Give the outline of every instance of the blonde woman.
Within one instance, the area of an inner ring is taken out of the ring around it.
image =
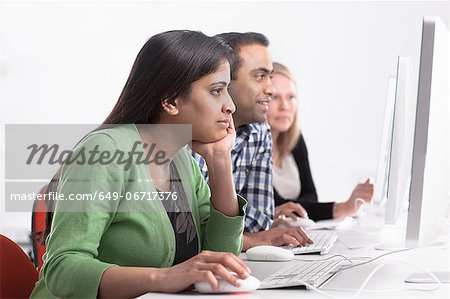
[[[273,177],[274,192],[276,205],[275,218],[285,217],[295,218],[298,216],[312,219],[316,221],[326,219],[342,219],[348,216],[355,216],[361,203],[356,199],[360,198],[370,204],[373,194],[373,185],[367,180],[363,183],[356,186],[348,199],[343,202],[335,202],[319,203],[309,164],[307,148],[302,134],[297,125],[297,85],[289,69],[280,63],[273,63],[273,83],[276,90],[269,105],[268,120],[272,130],[273,146],[273,160],[274,164]]]

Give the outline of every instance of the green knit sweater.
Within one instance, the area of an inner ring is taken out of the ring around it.
[[[46,241],[47,250],[39,279],[31,296],[33,298],[96,298],[102,273],[109,267],[114,265],[144,267],[170,267],[174,260],[176,244],[173,229],[162,202],[158,199],[151,200],[156,191],[151,179],[147,165],[132,163],[129,167],[116,161],[105,165],[72,163],[63,167],[58,189],[65,197],[90,194],[96,200],[59,200],[56,205],[51,232]],[[174,159],[191,210],[197,233],[200,250],[206,249],[216,251],[237,253],[241,251],[246,201],[238,196],[240,214],[235,217],[228,217],[213,208],[210,202],[210,190],[200,173],[197,165],[184,147],[177,154]],[[129,152],[137,141],[142,141],[135,125],[123,125],[116,127],[90,133],[74,150],[74,156],[84,150],[86,154],[92,150],[116,152],[115,151]]]

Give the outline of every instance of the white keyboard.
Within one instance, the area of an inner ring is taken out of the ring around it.
[[[307,233],[310,238],[315,243],[300,247],[288,246],[283,247],[290,250],[295,254],[318,253],[323,254],[327,254],[331,249],[335,243],[337,239],[337,233],[332,231],[316,231],[314,230]]]
[[[334,275],[338,270],[344,259],[340,257],[335,257],[322,261],[299,261],[292,265],[287,266],[279,271],[262,280],[259,289],[266,289],[287,287],[300,286],[305,285],[305,282],[314,287],[318,287]]]

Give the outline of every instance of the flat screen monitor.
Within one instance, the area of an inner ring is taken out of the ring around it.
[[[419,73],[417,100],[417,108],[413,147],[411,182],[406,234],[406,246],[413,247],[428,245],[436,237],[440,228],[446,219],[449,205],[448,194],[449,171],[448,167],[449,143],[448,127],[450,92],[450,32],[438,17],[424,17],[423,21]]]
[[[391,144],[390,159],[387,183],[385,213],[385,224],[396,224],[401,212],[406,211],[408,204],[410,184],[413,147],[415,118],[417,98],[414,94],[411,75],[411,61],[409,57],[399,56],[397,62],[395,100],[391,140]]]
[[[373,200],[375,204],[384,205],[387,198],[387,184],[389,175],[391,147],[392,141],[392,131],[395,103],[395,94],[397,82],[396,76],[389,76],[385,110],[384,114],[383,129],[381,138],[377,170],[374,187],[375,187],[374,192]]]

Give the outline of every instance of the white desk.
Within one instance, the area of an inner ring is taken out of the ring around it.
[[[339,272],[320,289],[338,298],[348,298],[352,296],[361,285],[373,269],[380,265],[390,261],[403,261],[413,263],[432,271],[450,271],[450,248],[431,248],[416,248],[408,251],[391,254],[369,263]],[[322,256],[318,255],[298,255],[295,259],[321,259],[334,254],[342,254],[349,258],[360,257],[375,257],[387,252],[374,249],[374,244],[384,241],[387,235],[392,241],[392,236],[397,235],[401,236],[405,231],[386,228],[377,232],[370,233],[354,230],[338,230],[339,238],[353,247],[365,246],[358,249],[349,249],[343,243],[338,241],[329,255]],[[436,285],[414,284],[404,283],[404,279],[414,272],[422,272],[422,270],[405,264],[395,263],[384,266],[375,274],[365,288],[367,290],[388,290],[412,288],[419,288],[428,289]],[[281,298],[325,298],[324,296],[311,290],[289,289],[273,289],[271,290],[258,290],[252,293],[231,294],[223,295],[209,295],[187,292],[180,294],[172,294],[148,293],[138,298],[180,298],[194,296],[198,298]],[[450,294],[450,284],[443,284],[440,289],[427,292],[412,290],[406,290],[384,293],[374,293],[364,292],[358,298],[448,298]],[[296,260],[288,262],[255,262],[247,261],[248,266],[252,269],[252,274],[261,280]],[[329,289],[351,289],[355,291],[338,291]],[[365,260],[354,260],[353,263],[359,263]],[[448,229],[443,236],[448,239]],[[246,259],[245,254],[240,254],[241,258]]]

